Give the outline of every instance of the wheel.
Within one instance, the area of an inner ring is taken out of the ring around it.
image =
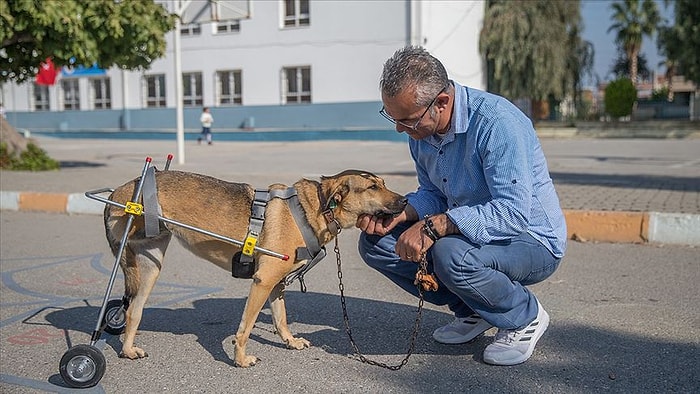
[[[104,331],[113,335],[120,335],[124,331],[126,323],[126,316],[122,301],[114,299],[116,300],[110,300],[107,304],[106,310],[103,322],[102,322],[105,327]]]
[[[95,386],[103,377],[106,367],[106,363],[105,358],[102,352],[93,346],[81,344],[71,348],[61,357],[59,371],[65,383],[69,386],[75,388],[87,388]]]

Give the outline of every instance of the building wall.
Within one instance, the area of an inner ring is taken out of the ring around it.
[[[181,57],[182,73],[201,72],[203,80],[203,105],[212,107],[216,128],[234,130],[246,125],[258,128],[365,128],[392,127],[376,114],[381,105],[378,83],[383,63],[397,49],[409,43],[424,46],[443,61],[451,78],[461,83],[483,89],[485,85],[484,66],[478,53],[478,37],[484,15],[484,1],[444,1],[440,0],[310,1],[310,26],[294,28],[282,28],[283,1],[251,1],[251,17],[240,21],[240,33],[215,34],[216,24],[203,23],[200,36],[181,36]],[[30,84],[2,86],[2,99],[10,121],[20,128],[48,130],[165,130],[175,128],[175,79],[174,32],[170,32],[166,57],[155,60],[148,71],[128,72],[115,69],[106,70],[111,82],[112,110],[92,110],[89,105],[90,88],[86,77],[80,77],[81,111],[63,111],[59,86],[49,87],[51,111],[33,111]],[[291,66],[311,66],[312,103],[283,105],[282,69]],[[215,99],[215,77],[218,70],[242,70],[242,106],[217,106]],[[146,108],[143,75],[166,74],[166,108]],[[197,129],[200,107],[185,107],[185,129]]]

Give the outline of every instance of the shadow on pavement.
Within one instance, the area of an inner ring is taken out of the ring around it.
[[[579,173],[551,172],[550,175],[556,184],[585,185],[590,185],[612,187],[635,189],[644,188],[664,190],[696,192],[700,192],[700,178],[647,175],[596,174],[590,173]]]
[[[437,386],[446,391],[490,388],[494,391],[536,392],[533,381],[550,391],[579,392],[600,391],[626,392],[633,388],[638,392],[693,392],[700,384],[699,375],[687,373],[689,366],[696,365],[700,348],[697,343],[682,343],[582,325],[553,322],[536,350],[534,359],[518,366],[498,368],[481,363],[481,351],[491,341],[490,334],[465,345],[439,345],[429,336],[435,323],[451,319],[444,313],[424,309],[423,323],[414,354],[446,356],[442,367],[415,361],[404,369],[410,371],[410,382],[404,374],[385,375],[394,384],[421,385],[429,381],[436,381],[436,371],[440,371]],[[194,308],[169,309],[146,308],[140,331],[168,332],[175,334],[194,334],[201,345],[215,360],[233,365],[221,343],[235,333],[245,302],[244,298],[228,299],[219,298],[193,301]],[[357,298],[347,298],[352,333],[362,352],[370,358],[379,355],[391,355],[393,365],[406,351],[416,313],[414,306]],[[318,325],[324,328],[299,333],[317,348],[331,354],[343,355],[352,354],[338,306],[338,297],[325,294],[289,292],[287,299],[290,325],[293,331],[303,325]],[[45,317],[57,328],[91,333],[99,307],[80,306],[52,312]],[[251,336],[251,340],[283,349],[284,345],[271,332],[271,318],[264,309]],[[117,353],[121,346],[120,338],[104,334],[108,344]],[[522,381],[514,377],[520,374],[528,378]]]
[[[145,307],[139,331],[167,332],[178,335],[187,334],[197,335],[199,343],[218,361],[233,364],[222,347],[222,342],[234,334],[240,322],[245,302],[244,298],[209,298],[192,301],[194,308],[169,309]],[[349,297],[345,297],[353,336],[363,352],[370,354],[392,355],[406,353],[418,307],[387,302]],[[295,335],[302,336],[318,347],[332,354],[345,354],[352,353],[345,330],[338,296],[309,292],[305,294],[287,291],[286,298],[289,327]],[[73,330],[90,334],[94,329],[100,305],[66,308],[50,312],[44,317],[52,326],[64,330]],[[267,335],[272,331],[272,320],[268,309],[260,314],[250,340],[281,348],[286,348],[279,337]],[[461,354],[464,350],[454,346],[424,347],[418,346],[417,353],[430,354]],[[453,318],[446,313],[423,309],[422,321],[448,321]],[[118,353],[122,347],[120,339],[105,333],[102,338]],[[324,328],[300,333],[296,331],[295,324],[320,326]],[[422,327],[423,338],[418,342],[426,342],[430,334]],[[68,347],[74,346],[78,343],[67,343]]]
[[[99,163],[86,161],[60,161],[60,168],[92,168],[103,167],[107,166],[103,163]]]

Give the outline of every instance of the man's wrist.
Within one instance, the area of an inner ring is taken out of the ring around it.
[[[426,236],[428,236],[433,242],[437,241],[440,237],[431,218],[430,217],[426,215],[426,216],[423,223],[422,230]]]
[[[449,218],[446,214],[439,214],[425,218],[430,220],[430,225],[437,238],[443,237],[447,235],[459,233],[459,229],[457,227]]]

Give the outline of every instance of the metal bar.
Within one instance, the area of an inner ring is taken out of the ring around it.
[[[158,215],[159,220],[210,236],[217,239],[242,247],[245,242],[231,238],[180,222]],[[122,204],[94,194],[98,192],[101,193],[108,191],[114,191],[111,189],[100,189],[95,191],[84,193],[87,197],[104,203],[125,209],[126,205]],[[284,261],[290,260],[288,255],[278,253],[255,245],[254,250],[261,253],[279,258]]]
[[[167,159],[164,170],[169,170],[170,165],[173,158],[173,156],[172,154],[168,154]]]
[[[115,262],[112,269],[107,289],[104,295],[96,326],[92,334],[91,341],[91,346],[94,346],[97,342],[99,340],[102,328],[102,321],[104,318],[106,311],[106,307],[117,275],[119,264],[124,248],[126,244],[129,232],[134,219],[134,215],[130,213],[121,241],[119,249],[115,257]],[[133,201],[138,201],[142,188],[146,173],[151,163],[151,158],[147,157],[144,165],[139,183],[133,194]]]

